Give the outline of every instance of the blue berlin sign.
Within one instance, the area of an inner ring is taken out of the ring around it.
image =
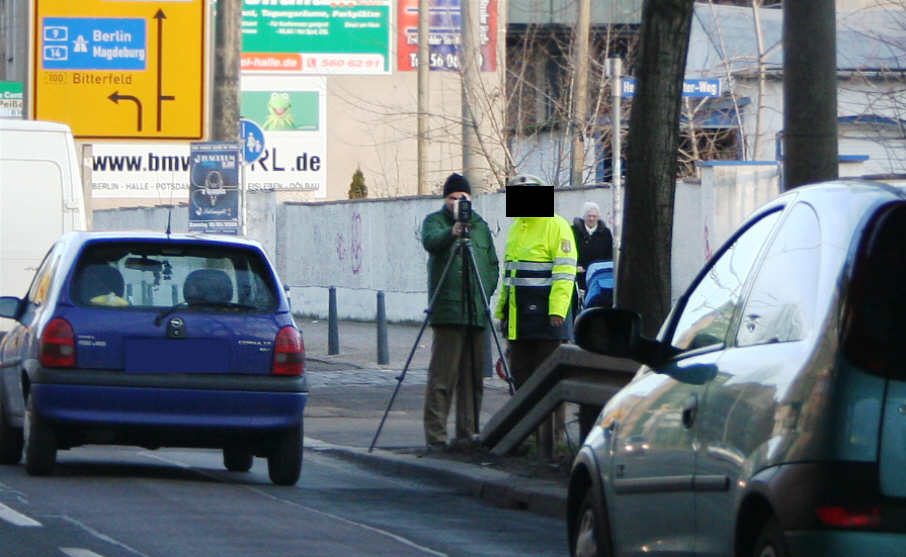
[[[71,70],[145,70],[147,66],[147,27],[145,18],[83,18],[45,17],[42,22],[43,50],[40,54],[44,69]]]

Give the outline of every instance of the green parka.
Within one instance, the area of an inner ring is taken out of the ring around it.
[[[427,266],[428,276],[428,302],[440,287],[428,322],[433,325],[470,325],[469,305],[463,302],[463,257],[456,256],[451,263],[442,285],[438,285],[445,266],[452,253],[456,253],[457,238],[452,235],[452,228],[455,223],[451,212],[445,207],[428,215],[422,225],[422,243],[429,255]],[[470,236],[472,251],[488,300],[496,289],[499,277],[498,260],[488,224],[473,210]],[[481,299],[481,291],[474,277],[474,273],[470,273],[469,282],[474,311],[473,325],[483,328],[487,325],[485,306]],[[469,257],[466,251],[460,251],[464,257]]]

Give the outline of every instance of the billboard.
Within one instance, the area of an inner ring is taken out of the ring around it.
[[[392,0],[374,0],[350,2],[332,2],[324,0],[282,0],[278,3],[255,0],[244,0],[241,25],[242,37],[242,71],[247,72],[273,72],[318,75],[370,75],[390,73],[391,15]]]
[[[240,108],[241,117],[259,124],[264,131],[266,149],[257,160],[246,167],[245,181],[248,191],[277,190],[313,192],[314,197],[323,198],[327,196],[326,85],[325,78],[283,75],[243,75]]]
[[[460,67],[459,63],[461,35],[460,31],[461,11],[460,0],[430,0],[429,35],[429,57],[431,70],[448,71],[459,71]],[[399,71],[412,71],[417,68],[418,48],[418,26],[419,0],[398,0],[397,66]],[[479,0],[478,5],[479,32],[481,61],[481,71],[492,72],[497,70],[497,27],[498,23],[497,0]]]

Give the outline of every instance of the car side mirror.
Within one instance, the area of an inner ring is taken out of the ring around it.
[[[629,310],[600,307],[594,307],[581,312],[575,323],[575,341],[581,347],[590,351],[616,357],[633,358],[641,333],[641,317],[636,313]]]
[[[677,353],[676,349],[668,345],[642,335],[642,320],[639,314],[630,310],[615,308],[594,307],[583,311],[578,317],[575,324],[575,339],[577,344],[584,349],[613,357],[627,358],[653,367],[661,365]]]
[[[3,317],[13,319],[18,319],[21,314],[22,300],[16,297],[8,296],[6,297],[0,297],[0,317]]]

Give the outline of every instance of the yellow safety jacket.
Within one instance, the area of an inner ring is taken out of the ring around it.
[[[519,217],[508,231],[504,259],[504,273],[503,288],[495,312],[496,319],[507,319],[507,338],[511,340],[522,339],[569,339],[569,313],[576,272],[577,257],[574,236],[571,228],[565,219],[558,215],[551,217]],[[563,326],[555,328],[549,324],[552,314],[566,318]]]

